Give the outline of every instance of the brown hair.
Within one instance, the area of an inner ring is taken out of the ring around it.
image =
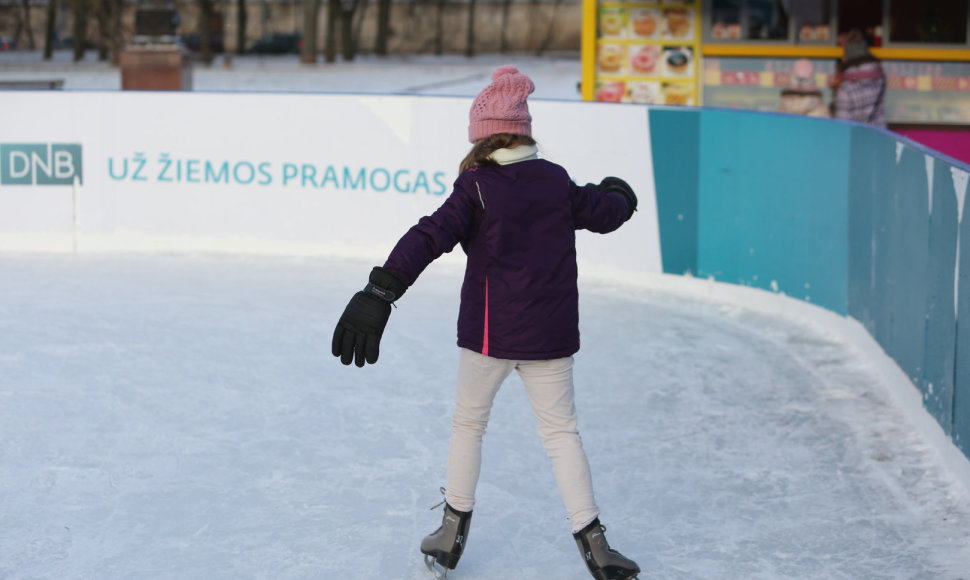
[[[480,139],[473,144],[472,148],[460,164],[460,173],[474,167],[479,166],[496,165],[498,164],[490,157],[497,149],[512,148],[522,145],[536,145],[536,141],[531,136],[507,133],[497,133]]]

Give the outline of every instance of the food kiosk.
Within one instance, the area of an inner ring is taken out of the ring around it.
[[[831,88],[842,51],[840,40],[852,28],[865,33],[874,56],[881,60],[887,79],[885,106],[889,128],[970,163],[970,0],[696,0],[583,0],[583,99],[590,100],[670,105],[696,105],[778,111],[781,91],[790,85],[792,68],[797,59],[809,59],[813,64],[817,86],[831,103]]]

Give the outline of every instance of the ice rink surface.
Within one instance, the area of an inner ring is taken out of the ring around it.
[[[440,522],[438,486],[443,485],[458,350],[454,338],[460,271],[450,264],[434,264],[394,309],[377,366],[344,367],[328,353],[332,329],[349,296],[364,285],[371,263],[315,258],[136,255],[2,255],[0,275],[0,578],[427,579],[418,545]],[[577,406],[609,541],[643,567],[641,578],[958,579],[970,572],[970,514],[967,494],[851,345],[780,318],[651,287],[583,278],[581,285],[582,349],[576,358]],[[485,441],[483,473],[466,553],[450,579],[587,578],[520,382],[513,376],[500,392]]]
[[[460,272],[447,263],[431,266],[393,312],[376,367],[344,367],[328,353],[333,326],[351,294],[362,287],[373,262],[309,258],[184,255],[0,255],[0,579],[428,579],[418,545],[440,522],[438,486],[443,485],[458,350],[454,339]],[[970,579],[970,494],[940,455],[938,441],[928,440],[860,347],[836,334],[746,307],[678,292],[675,287],[582,278],[581,288],[582,349],[576,357],[577,403],[600,508],[611,544],[640,563],[644,579]],[[589,577],[577,550],[521,384],[514,376],[500,392],[485,441],[483,472],[468,547],[452,580],[546,579],[577,580]],[[195,90],[319,91],[475,95],[497,65],[514,62],[537,82],[536,98],[578,99],[579,57],[494,56],[361,58],[352,64],[301,66],[294,57],[238,59],[193,69]],[[0,80],[63,78],[65,90],[118,90],[119,70],[91,60],[72,65],[63,50],[48,64],[35,52],[2,55]]]

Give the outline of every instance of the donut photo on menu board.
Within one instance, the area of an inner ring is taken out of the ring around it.
[[[663,65],[663,72],[664,76],[675,77],[689,77],[693,75],[693,61],[691,48],[686,47],[666,47],[661,58]]]
[[[662,89],[663,95],[663,104],[678,106],[686,106],[693,105],[692,91],[692,87],[690,83],[673,82],[663,83]]]
[[[629,13],[630,32],[631,38],[640,39],[650,39],[659,37],[661,18],[661,14],[659,10],[651,8],[632,8]]]
[[[626,55],[626,46],[619,44],[612,44],[608,43],[598,45],[596,63],[597,71],[602,74],[609,75],[616,75],[625,73]]]
[[[660,102],[661,96],[661,88],[659,82],[643,81],[632,81],[627,83],[627,92],[629,101],[633,103],[644,104],[656,104]]]
[[[623,102],[626,91],[626,87],[624,81],[608,81],[606,82],[597,82],[595,89],[595,100],[602,102]]]
[[[602,6],[599,11],[598,26],[601,38],[626,38],[626,33],[627,13],[625,7]]]
[[[658,45],[630,46],[630,75],[655,75],[659,72],[658,68],[659,56],[660,50]]]
[[[663,10],[663,38],[684,41],[693,38],[693,10],[684,8],[669,8]]]

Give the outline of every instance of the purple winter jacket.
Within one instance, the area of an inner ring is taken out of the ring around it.
[[[561,166],[540,158],[504,165],[475,167],[460,174],[451,195],[432,215],[421,218],[397,243],[383,267],[410,286],[431,262],[460,243],[467,256],[458,321],[458,346],[492,357],[517,360],[546,360],[570,356],[579,350],[578,299],[575,230],[584,229],[603,234],[616,230],[630,215],[629,203],[624,195],[575,184]]]

